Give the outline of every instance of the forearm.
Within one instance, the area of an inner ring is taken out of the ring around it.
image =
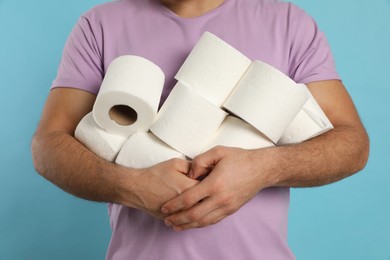
[[[199,227],[203,227],[216,223],[237,210],[261,190],[268,187],[309,187],[322,185],[337,181],[354,173],[363,168],[367,160],[368,152],[368,139],[363,127],[339,126],[333,130],[311,140],[299,144],[254,150],[247,150],[223,147],[216,147],[195,158],[192,168],[195,177],[208,173],[211,165],[212,170],[202,182],[198,185],[163,205],[162,210],[170,216],[165,219],[165,223],[169,226],[173,226],[175,230],[182,230]]]
[[[121,200],[121,184],[123,184],[125,178],[127,184],[129,179],[128,175],[135,174],[134,170],[124,168],[106,161],[100,158],[85,147],[72,136],[65,132],[58,131],[54,131],[49,133],[37,133],[34,137],[32,147],[32,151],[35,168],[41,175],[62,189],[74,195],[88,200],[104,202],[114,202],[119,203]]]
[[[322,135],[305,142],[299,144],[284,146],[268,149],[265,151],[258,150],[253,152],[254,162],[263,162],[264,165],[257,164],[256,166],[260,175],[264,174],[265,182],[269,186],[308,187],[319,186],[338,181],[359,171],[365,166],[368,157],[369,141],[366,133],[362,127],[344,126],[339,126],[334,129]]]
[[[170,216],[165,219],[166,224],[174,226],[175,230],[182,230],[199,227],[204,227],[218,222],[233,213],[262,190],[268,187],[309,187],[323,185],[337,181],[350,175],[362,169],[367,161],[369,146],[368,138],[352,102],[347,92],[341,82],[337,80],[312,82],[308,86],[311,92],[335,128],[330,131],[312,139],[298,144],[253,150],[218,146],[194,158],[190,174],[193,179],[206,175],[200,184],[163,205],[162,210]]]
[[[73,137],[77,125],[84,116],[92,110],[96,95],[76,89],[59,87],[51,90],[43,111],[42,117],[32,143],[32,151],[35,169],[44,177],[62,189],[76,196],[93,201],[112,202],[141,210],[157,218],[164,217],[160,209],[162,204],[199,183],[187,177],[190,164],[187,160],[174,159],[159,163],[148,168],[140,169],[135,169],[122,166],[106,161],[92,152]]]

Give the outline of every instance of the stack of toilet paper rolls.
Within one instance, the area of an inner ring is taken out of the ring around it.
[[[128,55],[116,58],[110,65],[107,71],[91,113],[87,114],[80,122],[75,131],[75,137],[97,155],[108,161],[115,162],[121,165],[134,168],[144,168],[175,157],[185,159],[184,155],[169,146],[150,133],[149,129],[156,117],[165,77],[161,69],[150,61],[141,57]]]
[[[301,142],[323,133],[333,128],[330,122],[305,85],[296,83],[280,71],[261,61],[252,61],[228,44],[211,33],[205,32],[199,40],[175,76],[177,83],[159,111],[157,111],[164,82],[164,75],[160,68],[146,59],[135,56],[122,56],[114,60],[109,67],[91,113],[85,116],[76,128],[75,137],[102,158],[131,168],[145,168],[172,158],[190,159],[218,145],[248,149],[255,149]]]

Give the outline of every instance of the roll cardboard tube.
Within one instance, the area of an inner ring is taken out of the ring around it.
[[[109,132],[124,136],[129,136],[136,132],[147,132],[157,113],[165,77],[161,69],[149,60],[137,56],[127,55],[116,58],[110,65],[105,76],[95,102],[93,109],[93,116],[97,124],[102,128]]]

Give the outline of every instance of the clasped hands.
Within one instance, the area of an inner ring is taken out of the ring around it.
[[[208,226],[216,223],[235,212],[244,204],[254,196],[257,192],[263,188],[262,179],[258,171],[254,167],[252,151],[243,149],[218,146],[194,158],[192,163],[182,160],[176,160],[175,165],[177,172],[175,177],[186,178],[179,181],[186,184],[177,189],[176,195],[163,202],[161,207],[153,215],[163,219],[166,225],[171,227],[177,231]],[[175,185],[170,180],[172,176],[165,180],[164,184]],[[151,168],[162,167],[167,163],[163,163]],[[160,201],[165,195],[161,194]],[[200,177],[202,181],[197,181]]]

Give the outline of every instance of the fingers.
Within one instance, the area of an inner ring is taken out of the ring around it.
[[[167,226],[171,226],[177,231],[185,230],[187,229],[204,227],[215,224],[231,214],[238,209],[229,201],[216,197],[208,197],[194,206],[184,211],[177,213],[166,218],[164,222]]]
[[[165,214],[172,214],[178,211],[192,207],[194,205],[208,196],[208,194],[204,186],[202,185],[195,185],[195,186],[189,189],[173,199],[164,204],[161,209],[161,212]]]
[[[222,207],[211,212],[205,216],[203,218],[193,222],[191,222],[177,226],[173,226],[174,231],[181,231],[193,228],[201,228],[218,223],[219,222],[231,214],[232,213],[226,212]]]
[[[216,164],[223,158],[224,154],[224,148],[226,148],[221,146],[217,146],[213,148],[204,153],[197,156],[193,159],[192,166],[189,173],[189,177],[195,179],[199,178],[201,176],[209,174],[213,169]]]
[[[165,215],[169,216],[165,218],[165,224],[172,227],[178,231],[191,228],[204,227],[218,222],[227,216],[238,210],[241,205],[246,202],[248,198],[240,195],[246,192],[235,178],[237,170],[240,170],[233,161],[232,156],[235,156],[237,149],[218,146],[194,158],[190,172],[190,177],[195,178],[207,174],[209,175],[200,182],[166,203],[161,208],[161,212]],[[238,195],[236,191],[241,191]],[[224,159],[229,157],[231,159]]]
[[[171,169],[173,169],[185,175],[188,175],[189,172],[191,167],[191,162],[189,161],[177,158],[173,158],[169,160],[161,163],[159,164],[163,167],[168,167]]]
[[[191,167],[191,162],[187,160],[185,160],[174,158],[175,159],[171,159],[177,168],[176,169],[180,172],[186,175],[188,175],[189,172]]]
[[[209,197],[205,199],[201,202],[196,204],[192,207],[184,211],[179,212],[166,218],[164,222],[168,226],[174,226],[175,230],[179,227],[187,227],[189,228],[194,227],[198,227],[201,225],[205,225],[205,223],[201,222],[204,218],[207,215],[211,212],[215,211],[215,200]]]
[[[213,210],[213,203],[209,201],[211,200],[210,198],[206,198],[200,203],[198,203],[186,211],[177,213],[166,218],[165,219],[164,221],[167,226],[179,227],[179,226],[192,223],[195,222],[192,220],[199,220],[201,219],[211,211]]]

